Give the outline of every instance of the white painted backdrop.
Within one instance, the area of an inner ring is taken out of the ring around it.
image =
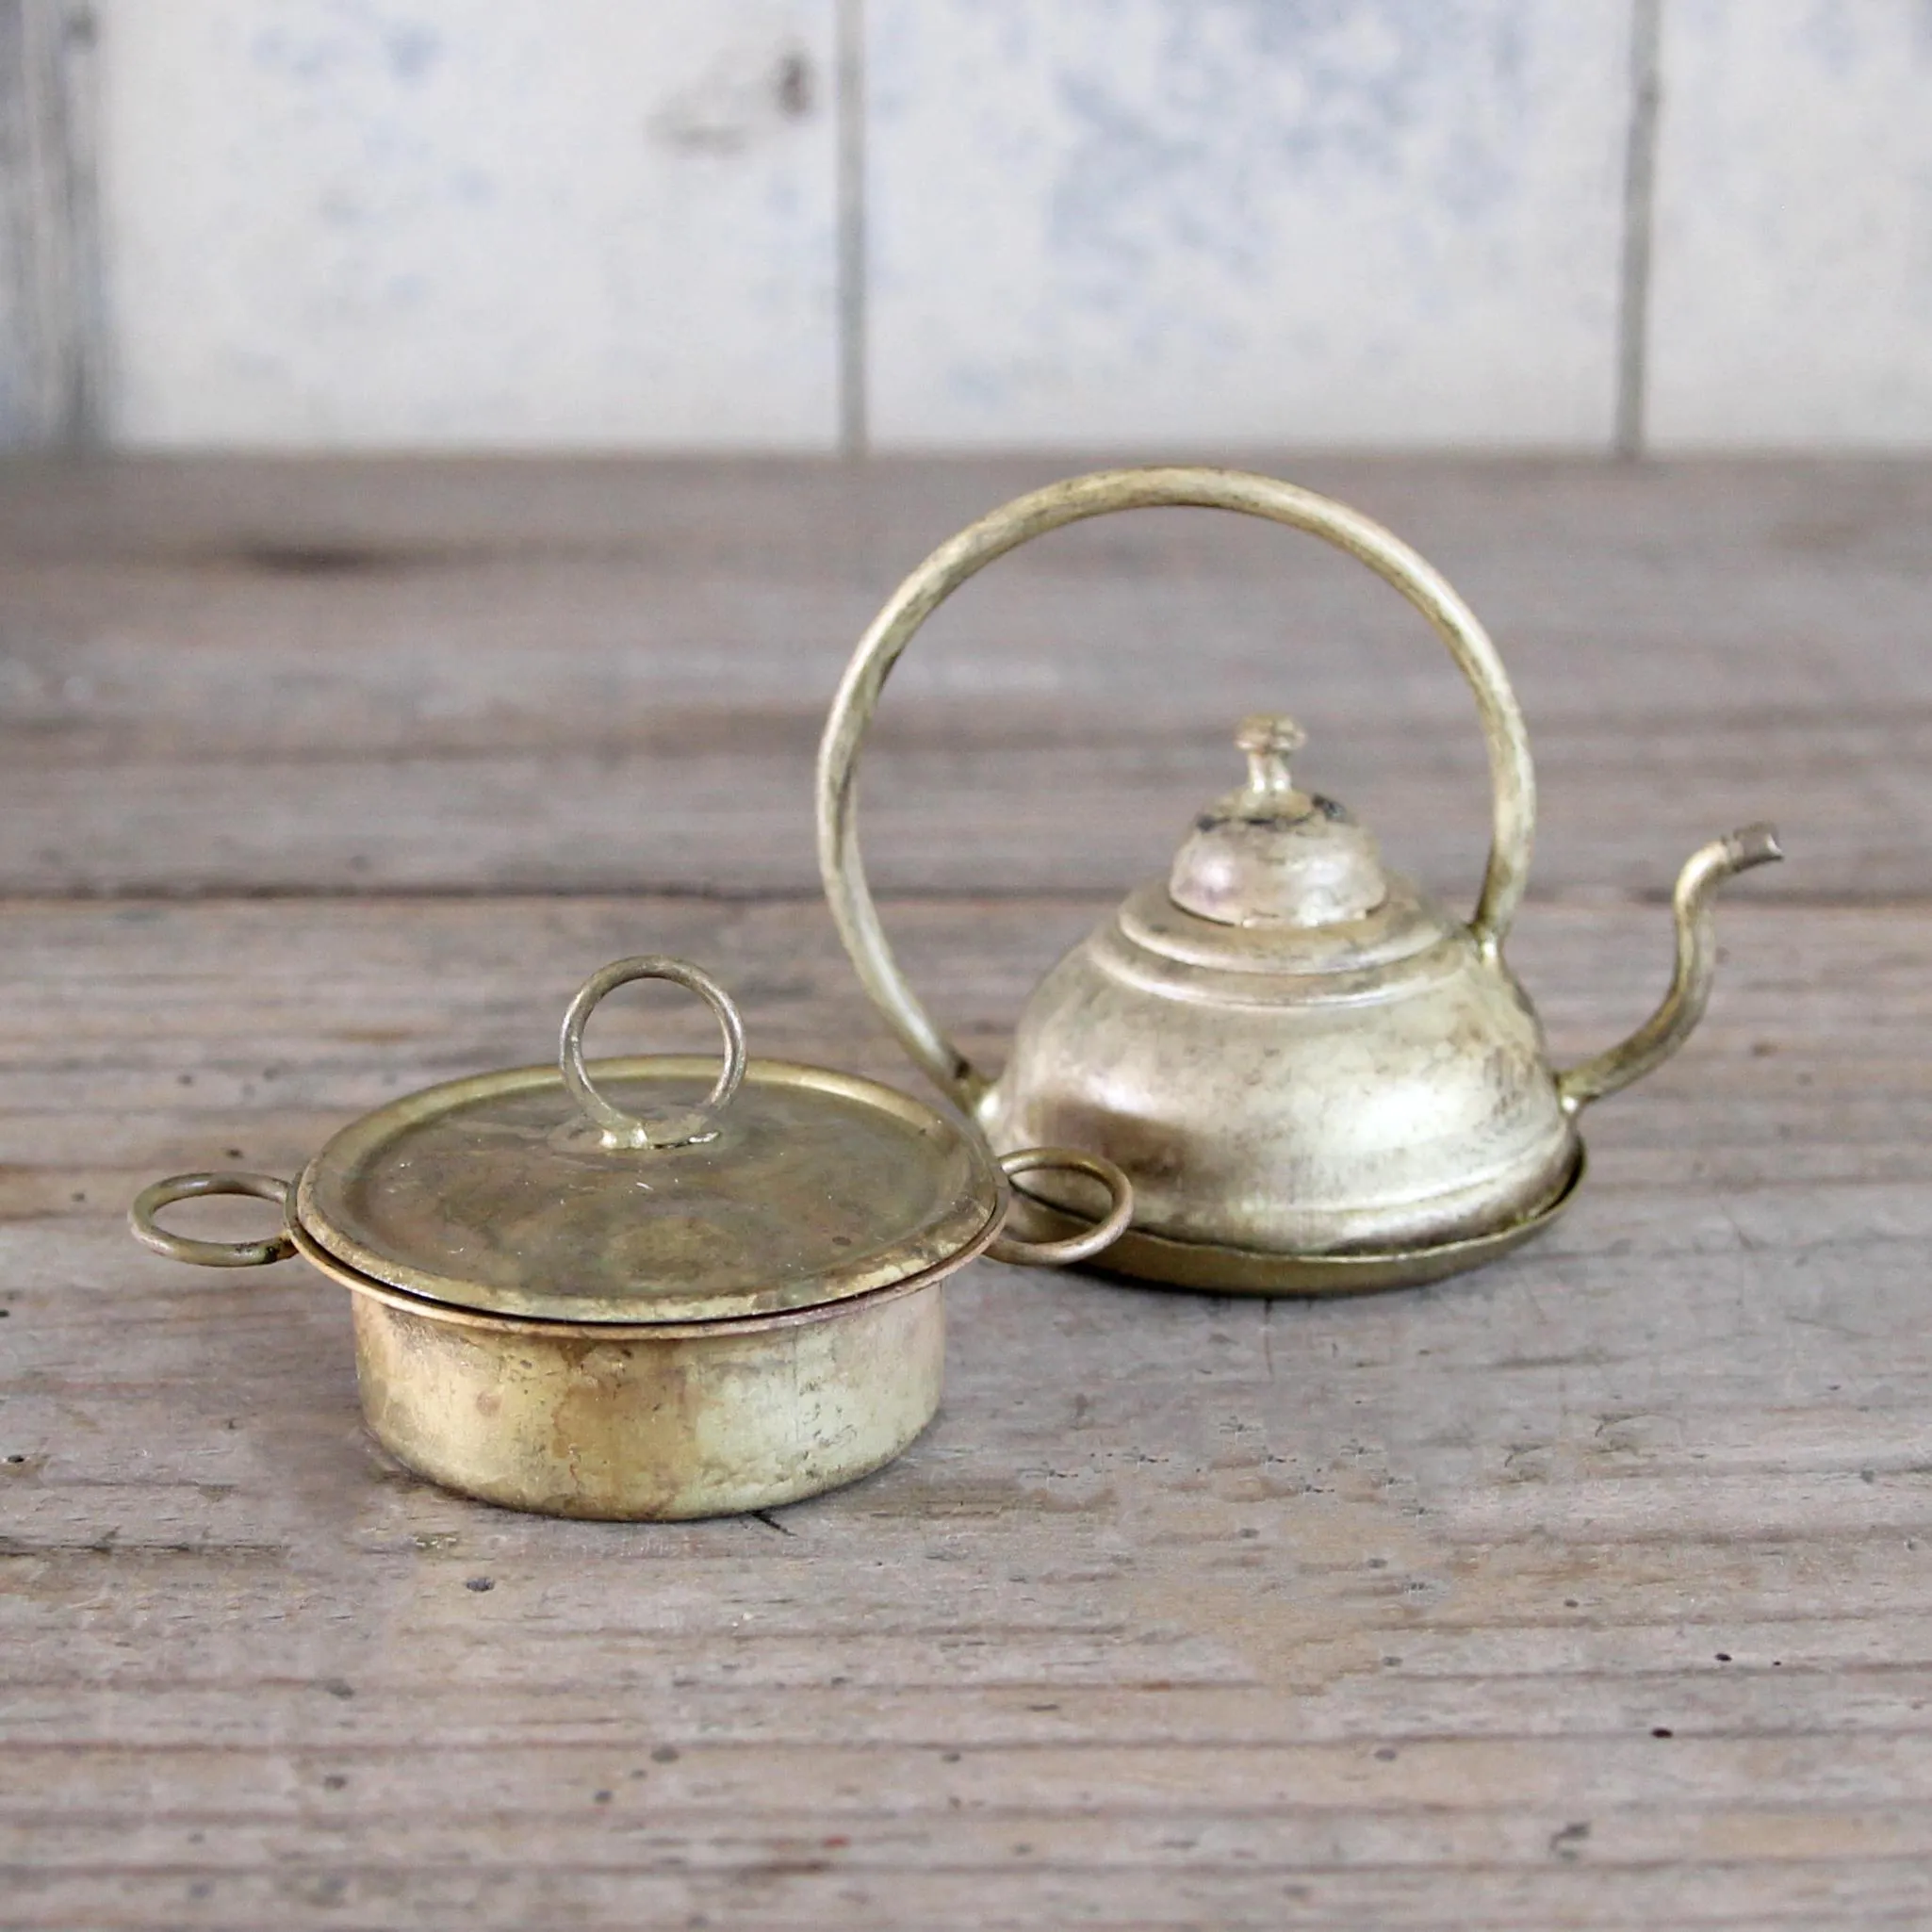
[[[1248,446],[1924,447],[1932,444],[1932,0],[0,0],[0,47],[12,77],[0,115],[0,165],[14,181],[0,271],[0,433],[18,442],[90,436],[141,447],[1052,448],[1223,452]]]

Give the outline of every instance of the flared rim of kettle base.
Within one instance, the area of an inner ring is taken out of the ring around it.
[[[1557,1193],[1537,1211],[1492,1231],[1449,1242],[1398,1251],[1320,1254],[1269,1252],[1179,1239],[1131,1227],[1097,1258],[1081,1264],[1081,1270],[1145,1285],[1227,1294],[1298,1296],[1364,1293],[1428,1285],[1496,1260],[1543,1232],[1566,1209],[1583,1181],[1588,1160],[1580,1143],[1570,1173]],[[1042,1202],[1015,1182],[1016,1211],[1029,1236],[1062,1237],[1085,1226],[1081,1219]]]

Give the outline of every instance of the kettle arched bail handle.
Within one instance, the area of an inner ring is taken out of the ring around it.
[[[970,1106],[991,1084],[940,1030],[903,975],[883,932],[865,874],[857,827],[857,762],[888,676],[922,624],[952,593],[991,562],[1034,538],[1086,518],[1128,509],[1159,506],[1216,508],[1260,516],[1322,538],[1358,560],[1403,595],[1438,632],[1475,693],[1492,779],[1492,836],[1485,875],[1469,929],[1486,957],[1498,955],[1525,889],[1533,843],[1534,778],[1525,723],[1495,647],[1482,624],[1447,581],[1412,548],[1367,516],[1308,490],[1258,474],[1202,467],[1169,467],[1102,471],[1064,481],[1009,501],[940,546],[900,584],[861,638],[841,679],[820,745],[816,781],[818,857],[829,908],[862,982],[915,1060],[944,1089]]]

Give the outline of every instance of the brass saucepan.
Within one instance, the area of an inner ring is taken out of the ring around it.
[[[650,956],[607,965],[580,990],[565,1020],[558,1064],[486,1073],[403,1096],[339,1131],[290,1183],[247,1171],[175,1175],[145,1189],[129,1211],[133,1233],[157,1253],[207,1266],[257,1267],[298,1253],[352,1291],[358,1377],[368,1427],[402,1462],[436,1482],[500,1504],[569,1516],[659,1519],[747,1511],[791,1501],[856,1479],[892,1459],[933,1417],[943,1378],[943,1279],[978,1254],[1051,1266],[1097,1253],[1131,1219],[1131,1188],[1106,1159],[1043,1147],[995,1157],[972,1127],[878,1083],[813,1066],[747,1057],[740,1015],[722,988],[688,962]],[[660,1056],[584,1064],[581,1035],[592,1008],[614,987],[646,977],[675,981],[709,1001],[726,1035],[722,1071],[697,1057]],[[1071,1239],[1031,1244],[1001,1235],[1013,1198],[1008,1177],[1053,1166],[1102,1183],[1110,1204],[1100,1223]],[[247,1243],[201,1240],[162,1229],[155,1217],[172,1202],[218,1193],[259,1196],[281,1209],[281,1230]]]

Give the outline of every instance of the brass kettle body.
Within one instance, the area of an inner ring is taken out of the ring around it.
[[[1589,1102],[1632,1082],[1677,1050],[1703,1015],[1714,964],[1709,901],[1724,876],[1780,855],[1771,827],[1757,825],[1699,849],[1677,883],[1677,968],[1662,1005],[1627,1041],[1565,1072],[1550,1065],[1537,1014],[1503,958],[1503,942],[1527,878],[1534,820],[1533,774],[1524,723],[1492,641],[1451,587],[1406,545],[1358,513],[1280,481],[1220,469],[1157,468],[1079,477],[1013,501],[941,547],[894,594],[856,650],[833,705],[821,748],[817,794],[820,861],[830,907],[863,983],[913,1056],[1002,1149],[1052,1142],[1105,1156],[1133,1179],[1135,1220],[1101,1265],[1152,1281],[1230,1291],[1310,1293],[1433,1280],[1502,1253],[1545,1227],[1572,1197],[1584,1167],[1577,1117]],[[1005,1072],[990,1080],[945,1040],[901,974],[879,925],[858,849],[857,760],[887,674],[923,620],[957,586],[1016,544],[1079,518],[1150,503],[1222,507],[1271,518],[1335,542],[1403,593],[1440,633],[1475,692],[1492,770],[1492,848],[1475,916],[1461,923],[1383,865],[1374,839],[1338,805],[1297,788],[1288,763],[1302,738],[1291,719],[1253,717],[1238,731],[1248,779],[1200,816],[1165,880],[1145,884],[1059,961],[1026,1003]],[[1029,1184],[1038,1231],[1064,1235],[1085,1220],[1085,1202],[1058,1183]]]

